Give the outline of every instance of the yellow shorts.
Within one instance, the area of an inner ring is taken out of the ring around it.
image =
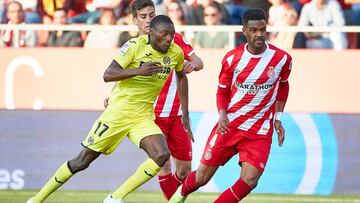
[[[121,122],[113,122],[105,121],[100,116],[94,123],[91,129],[86,138],[82,143],[83,146],[93,150],[104,154],[108,154],[112,153],[125,137],[126,135],[130,141],[139,147],[142,139],[148,136],[156,134],[163,134],[160,128],[154,122],[153,118],[143,118],[134,120],[132,119],[121,119]]]

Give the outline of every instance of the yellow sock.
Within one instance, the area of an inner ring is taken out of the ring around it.
[[[130,193],[148,181],[153,177],[160,171],[161,167],[158,166],[153,160],[149,158],[139,166],[135,173],[129,178],[125,181],[125,183],[115,190],[112,194],[112,196],[116,199],[123,199]]]
[[[43,202],[47,197],[55,191],[61,186],[69,179],[70,179],[73,174],[72,174],[67,165],[67,162],[66,162],[59,167],[59,168],[51,178],[42,188],[33,198],[33,200],[35,203],[39,202]]]

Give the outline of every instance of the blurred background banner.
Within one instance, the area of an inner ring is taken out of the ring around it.
[[[283,147],[277,146],[277,138],[274,133],[271,154],[264,174],[258,186],[254,192],[259,193],[312,194],[360,194],[360,160],[358,156],[360,139],[358,135],[360,131],[360,115],[315,113],[286,113],[283,122],[286,129],[286,139]],[[77,154],[83,148],[80,144],[87,134],[92,124],[102,111],[43,111],[20,110],[12,111],[0,110],[0,189],[39,189],[57,167]],[[137,167],[146,158],[145,154],[125,139],[113,154],[101,157],[85,171],[81,172],[70,180],[70,184],[64,185],[64,189],[91,190],[110,190],[122,183]],[[198,165],[205,142],[218,117],[215,112],[191,112],[192,127],[196,141],[193,146],[193,168]],[[240,169],[237,165],[238,157],[234,156],[225,167],[221,167],[218,172],[202,191],[214,191],[219,192],[230,186],[232,182],[238,178]],[[158,184],[156,180],[152,180],[142,188],[148,190],[158,190]]]
[[[41,49],[23,48],[25,49],[0,49],[0,109],[45,109],[68,110],[99,110],[103,108],[103,99],[109,95],[113,84],[103,82],[102,76],[112,59],[118,54],[118,49],[45,48]],[[311,112],[334,113],[360,113],[360,95],[358,89],[360,85],[360,70],[357,64],[359,52],[355,50],[334,51],[330,50],[292,50],[288,52],[293,56],[293,70],[289,80],[291,90],[286,109],[287,112]],[[227,50],[223,49],[200,49],[195,52],[204,60],[204,70],[189,75],[190,111],[216,112],[215,96],[220,68],[220,63]]]
[[[38,189],[64,161],[71,159],[82,149],[81,142],[86,136],[91,126],[103,109],[103,101],[110,93],[113,83],[104,83],[102,77],[103,73],[119,49],[46,48],[40,49],[25,48],[23,49],[0,49],[0,189]],[[359,52],[354,50],[335,51],[327,50],[291,50],[291,54],[294,62],[290,79],[290,93],[283,122],[286,129],[286,139],[283,147],[277,147],[277,136],[273,135],[273,146],[266,170],[258,186],[254,191],[258,193],[312,194],[360,194],[360,161],[359,155],[360,131],[360,95],[358,89],[360,85],[360,70],[354,62],[358,60]],[[204,145],[210,132],[218,118],[216,111],[215,98],[221,59],[226,54],[226,49],[201,49],[196,52],[204,61],[204,71],[189,74],[189,92],[192,127],[196,140],[193,146],[193,168],[198,165]],[[87,170],[70,180],[71,184],[65,184],[64,189],[83,189],[110,190],[116,187],[132,174],[139,164],[146,158],[145,154],[125,139],[113,155],[103,156]],[[233,157],[226,166],[221,168],[211,181],[201,191],[222,191],[238,178],[241,169],[237,165],[238,157]],[[153,180],[144,186],[144,190],[159,190],[157,181]]]

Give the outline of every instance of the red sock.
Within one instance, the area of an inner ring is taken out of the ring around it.
[[[182,181],[177,177],[176,172],[174,175],[170,173],[170,174],[163,176],[158,176],[160,187],[162,189],[164,196],[168,201],[174,193],[175,193],[177,189],[182,183]]]
[[[173,177],[176,184],[177,184],[177,189],[182,183],[183,185],[184,180],[181,180],[178,176],[176,172],[171,176]]]
[[[241,179],[239,179],[234,185],[226,190],[222,193],[220,195],[214,202],[215,203],[238,203],[238,202],[249,194],[251,190],[250,186]]]
[[[197,187],[196,180],[196,171],[192,171],[188,176],[184,182],[182,187],[181,194],[181,195],[186,196],[191,193],[195,191],[200,187],[198,185]]]

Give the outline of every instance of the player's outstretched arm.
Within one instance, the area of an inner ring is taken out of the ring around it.
[[[126,79],[139,75],[146,76],[150,76],[154,74],[159,73],[163,71],[163,67],[157,62],[146,62],[142,64],[139,68],[134,68],[128,69],[121,67],[114,59],[106,70],[103,76],[103,78],[105,82],[109,82],[118,81]]]
[[[284,110],[286,102],[288,97],[289,89],[289,85],[288,81],[283,81],[285,82],[280,82],[278,92],[276,103],[276,111],[275,116],[274,127],[278,135],[278,145],[281,146],[283,145],[285,137],[285,130],[282,125],[281,120],[282,114]]]
[[[184,63],[184,70],[186,74],[188,74],[192,72],[193,71],[198,71],[203,69],[203,62],[194,52],[189,58],[188,62]]]
[[[177,84],[182,111],[182,123],[187,134],[191,137],[192,141],[194,141],[193,135],[190,126],[190,122],[188,106],[188,80],[186,75],[184,71],[182,70],[180,71],[176,71],[177,79]]]

